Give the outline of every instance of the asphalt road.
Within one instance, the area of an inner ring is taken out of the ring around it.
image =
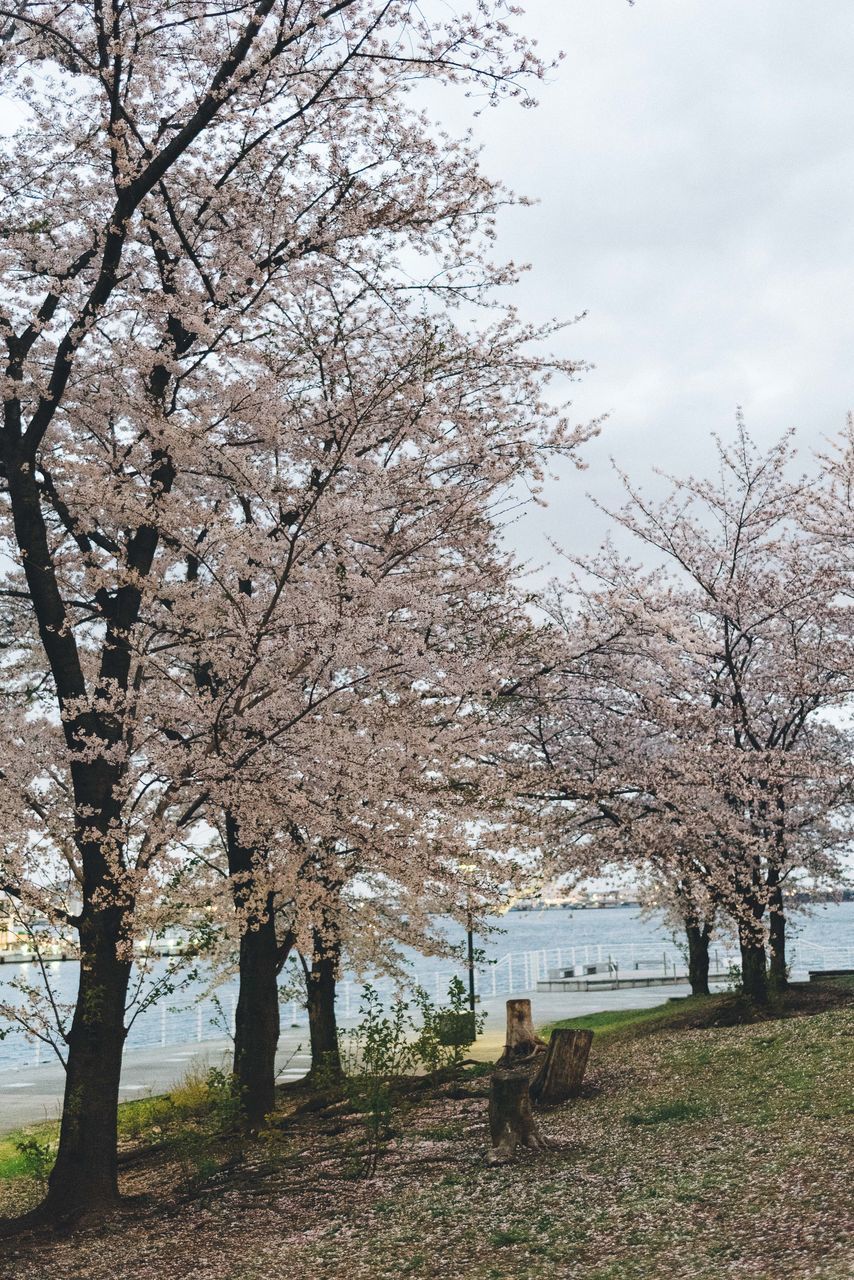
[[[122,1100],[167,1092],[194,1066],[227,1066],[231,1048],[229,1040],[221,1040],[132,1050],[125,1053],[120,1090]],[[65,1074],[60,1063],[47,1062],[39,1065],[0,1072],[0,1134],[48,1119],[60,1117]],[[688,984],[597,992],[525,992],[532,1000],[534,1019],[537,1024],[604,1010],[651,1007],[673,997],[688,994]],[[308,1028],[283,1028],[277,1061],[281,1079],[293,1079],[304,1074],[308,1067]],[[488,1014],[485,1030],[471,1053],[473,1057],[488,1060],[498,1055],[504,1038],[504,997],[483,1000],[481,1008]]]

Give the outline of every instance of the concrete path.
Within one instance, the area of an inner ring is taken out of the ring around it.
[[[193,1067],[229,1067],[232,1046],[228,1038],[178,1045],[127,1050],[124,1057],[120,1089],[120,1101],[168,1092]],[[64,1070],[58,1062],[0,1072],[0,1134],[28,1125],[60,1117],[64,1083]],[[281,1079],[293,1079],[306,1073],[309,1064],[307,1027],[293,1031],[286,1028],[281,1035],[277,1063]]]
[[[661,1004],[670,999],[691,994],[687,981],[677,985],[671,983],[661,986],[618,990],[574,991],[532,991],[514,994],[514,998],[531,998],[534,1024],[540,1026],[562,1019],[581,1016],[609,1010],[648,1008]],[[488,1015],[484,1031],[472,1049],[470,1056],[481,1061],[490,1061],[500,1056],[505,1038],[505,997],[484,999],[480,1006]]]
[[[231,1044],[224,1039],[179,1045],[128,1050],[124,1058],[121,1086],[121,1100],[167,1092],[194,1066],[228,1066]],[[0,1133],[60,1116],[65,1073],[59,1063],[46,1062],[39,1066],[0,1071]],[[607,1010],[652,1007],[672,997],[688,994],[688,984],[636,989],[587,992],[539,992],[515,993],[516,998],[526,996],[532,1000],[535,1024],[540,1025],[559,1019]],[[504,1041],[505,1019],[505,997],[483,999],[481,1009],[488,1014],[484,1031],[470,1055],[486,1062],[498,1056]],[[277,1062],[281,1079],[294,1079],[304,1074],[308,1067],[308,1028],[283,1028]]]

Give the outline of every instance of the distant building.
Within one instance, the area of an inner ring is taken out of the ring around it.
[[[18,919],[10,897],[5,894],[0,894],[0,952],[7,951],[20,951],[26,948],[28,939],[26,931]]]
[[[59,927],[46,916],[31,911],[27,911],[27,924],[21,923],[19,906],[9,895],[0,893],[0,953],[33,954],[56,957],[61,957],[75,949],[70,926]]]

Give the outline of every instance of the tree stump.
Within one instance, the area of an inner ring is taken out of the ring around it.
[[[511,1068],[528,1060],[547,1046],[547,1042],[536,1035],[532,1020],[531,1003],[529,999],[511,999],[506,1002],[506,1039],[503,1054],[496,1064],[496,1068]]]
[[[557,1028],[552,1034],[542,1066],[530,1086],[531,1099],[540,1105],[554,1105],[578,1094],[581,1088],[592,1042],[593,1032],[587,1029],[570,1030]]]
[[[547,1144],[540,1135],[532,1112],[528,1073],[523,1071],[499,1071],[492,1075],[490,1085],[489,1119],[492,1148],[486,1158],[492,1163],[511,1158],[519,1145],[535,1150],[544,1149]]]

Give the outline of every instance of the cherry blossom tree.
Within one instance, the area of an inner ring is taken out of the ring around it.
[[[433,254],[442,235],[456,248],[445,265],[448,290],[465,290],[473,282],[465,245],[502,197],[479,174],[467,145],[433,134],[400,96],[414,76],[466,82],[492,98],[514,93],[543,67],[509,28],[501,0],[431,22],[404,0],[345,0],[291,4],[266,0],[230,9],[186,11],[164,2],[139,6],[33,3],[0,6],[3,91],[19,103],[21,126],[3,141],[0,331],[4,340],[2,466],[7,544],[15,566],[6,591],[24,596],[54,696],[62,743],[57,770],[68,806],[81,904],[74,917],[81,950],[80,991],[68,1037],[67,1084],[59,1151],[43,1213],[53,1218],[100,1210],[116,1199],[116,1106],[135,913],[153,866],[195,814],[181,805],[186,760],[179,740],[168,757],[156,694],[143,687],[161,611],[167,610],[175,553],[198,527],[178,478],[197,472],[208,433],[240,395],[234,358],[276,314],[279,282],[316,269],[360,274],[372,254],[358,247],[373,239],[374,260],[405,239]],[[160,796],[133,858],[126,840],[129,805],[140,819],[151,791]]]
[[[537,729],[539,759],[565,779],[554,795],[562,802],[575,858],[591,860],[626,859],[661,867],[668,877],[684,878],[735,921],[740,938],[744,989],[759,1001],[767,997],[765,936],[770,944],[771,977],[777,988],[786,985],[784,884],[796,869],[833,877],[839,848],[848,837],[851,798],[850,737],[837,712],[851,694],[852,667],[848,616],[840,599],[841,579],[833,564],[804,534],[805,486],[791,477],[792,451],[788,436],[763,455],[740,425],[734,446],[719,445],[720,475],[715,481],[671,480],[671,495],[652,504],[625,478],[630,502],[615,518],[660,558],[660,568],[641,569],[609,549],[578,572],[571,592],[554,595],[548,605],[553,625],[567,640],[565,708],[587,707],[585,719],[568,721],[559,701]],[[583,633],[603,635],[603,645],[589,650],[581,667],[573,656]]]
[[[450,825],[437,840],[435,825],[450,802],[466,816],[483,789],[450,776],[465,751],[472,759],[489,728],[488,706],[514,660],[520,607],[511,584],[512,562],[498,547],[497,527],[510,483],[524,477],[535,485],[551,452],[574,453],[584,436],[545,400],[542,382],[553,371],[571,375],[575,366],[525,352],[532,340],[546,337],[503,318],[485,333],[464,333],[446,318],[376,303],[371,296],[333,296],[326,290],[298,300],[288,315],[288,340],[277,331],[255,351],[271,368],[253,373],[254,392],[221,419],[222,443],[192,502],[198,522],[184,549],[193,571],[172,587],[160,645],[166,695],[185,719],[175,732],[207,810],[225,814],[221,827],[240,930],[240,993],[234,1067],[251,1117],[257,1121],[272,1106],[278,1018],[276,973],[300,926],[277,929],[277,904],[322,900],[308,915],[318,936],[300,940],[309,955],[329,932],[338,890],[359,870],[423,885],[434,847],[453,844]],[[259,431],[263,404],[279,404],[266,438]]]
[[[640,901],[647,911],[654,912],[672,926],[675,935],[680,932],[684,935],[688,969],[688,979],[694,996],[709,996],[710,944],[720,920],[720,911],[717,903],[708,888],[708,879],[697,874],[690,857],[681,857],[675,866],[663,865],[660,861],[650,864],[648,870],[641,869],[638,881]]]

